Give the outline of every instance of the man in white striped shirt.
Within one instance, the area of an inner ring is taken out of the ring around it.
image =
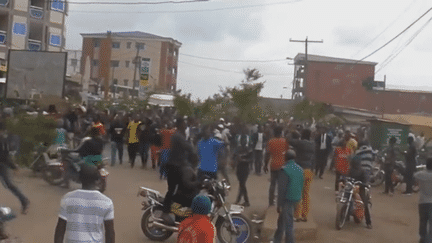
[[[95,184],[100,175],[96,167],[87,165],[82,165],[80,173],[80,179],[82,183],[82,189],[75,190],[66,194],[61,201],[61,206],[57,225],[54,238],[54,243],[61,243],[65,242],[70,243],[92,242],[103,243],[101,242],[111,243],[115,243],[114,222],[114,209],[112,200],[96,190]]]

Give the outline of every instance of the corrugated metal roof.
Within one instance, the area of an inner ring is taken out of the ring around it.
[[[354,64],[359,64],[374,65],[374,66],[378,64],[375,62],[362,61],[350,59],[339,58],[323,56],[315,55],[308,54],[308,61],[319,62],[328,62],[335,63]],[[294,59],[295,62],[305,60],[305,54],[301,53],[299,53]]]
[[[134,38],[153,39],[160,39],[173,40],[177,42],[179,41],[173,39],[173,38],[164,37],[148,33],[139,31],[132,31],[130,32],[111,32],[111,36],[113,37],[128,38]],[[81,33],[82,36],[85,37],[91,36],[96,37],[102,38],[107,37],[107,32],[103,32],[105,33]]]

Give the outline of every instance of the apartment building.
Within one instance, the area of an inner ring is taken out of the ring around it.
[[[67,63],[66,76],[73,76],[81,73],[80,68],[81,63],[82,51],[80,50],[66,50],[68,54],[67,57]]]
[[[146,90],[167,93],[176,90],[178,59],[179,50],[181,43],[171,38],[163,37],[143,32],[136,31],[134,32],[110,32],[104,33],[82,34],[83,38],[82,56],[81,63],[81,71],[83,74],[85,67],[85,63],[88,57],[91,63],[90,78],[103,86],[107,85],[115,89],[109,92],[121,93],[126,91],[131,95],[136,96],[139,89],[146,85]]]
[[[65,44],[65,18],[67,14],[67,4],[66,0],[0,0],[0,77],[4,76],[6,72],[8,49],[40,51],[63,51]]]

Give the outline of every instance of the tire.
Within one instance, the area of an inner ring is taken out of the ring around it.
[[[372,173],[372,175],[370,179],[370,184],[372,187],[376,187],[382,185],[385,179],[385,176],[384,171],[383,171],[379,168],[373,168]]]
[[[63,168],[58,166],[45,166],[42,172],[42,176],[45,181],[52,185],[59,185],[63,183],[64,182],[65,172]]]
[[[144,211],[141,221],[141,228],[143,232],[146,237],[153,241],[164,241],[170,237],[173,233],[173,232],[158,228],[152,226],[151,221],[151,206]],[[153,212],[155,216],[156,217],[161,215],[162,213],[162,207],[153,207]]]
[[[236,228],[240,230],[238,234],[234,235],[231,231],[230,223],[227,218],[219,217],[216,223],[216,227],[217,235],[219,242],[226,243],[231,242],[244,243],[249,241],[252,237],[252,225],[249,219],[245,216],[241,214],[231,215],[232,220]],[[234,236],[235,240],[232,238]]]
[[[347,218],[348,218],[347,211],[348,213],[347,207],[348,205],[344,203],[338,203],[337,206],[336,223],[335,225],[337,230],[341,230],[345,223]]]

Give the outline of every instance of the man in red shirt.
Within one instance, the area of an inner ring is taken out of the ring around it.
[[[160,177],[161,179],[167,176],[167,172],[165,167],[166,163],[168,160],[171,147],[171,139],[172,135],[176,133],[177,130],[173,127],[173,123],[169,121],[166,125],[166,128],[161,129],[160,132],[162,143],[161,147],[160,148]]]
[[[180,243],[212,243],[216,242],[216,232],[215,227],[211,221],[208,215],[211,209],[211,204],[210,200],[207,196],[203,195],[197,195],[192,202],[191,208],[193,212],[192,216],[182,221],[179,227],[178,239],[177,242]]]
[[[272,206],[274,205],[274,202],[276,186],[278,180],[278,176],[281,169],[285,164],[285,154],[289,147],[288,143],[285,138],[282,138],[282,127],[278,126],[274,128],[274,135],[275,137],[268,141],[265,155],[265,161],[264,172],[267,173],[269,169],[267,168],[271,158],[270,169],[270,178],[269,199],[269,205]]]
[[[335,191],[338,192],[339,190],[339,184],[340,178],[342,175],[344,176],[348,175],[349,169],[350,168],[349,163],[349,158],[353,152],[351,148],[347,146],[348,142],[350,138],[346,137],[340,147],[336,147],[334,151],[334,156],[333,156],[336,172],[335,187]]]

